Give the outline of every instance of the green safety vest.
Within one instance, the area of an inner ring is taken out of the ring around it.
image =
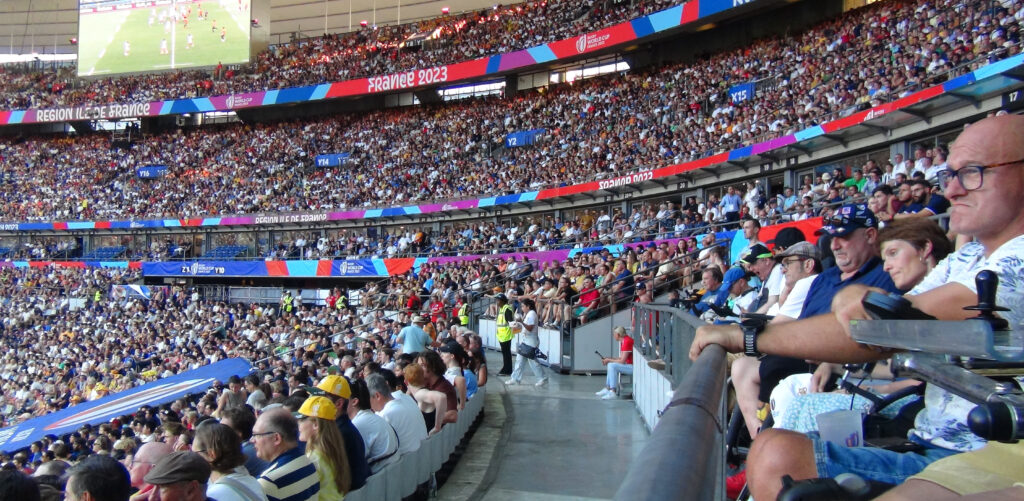
[[[289,312],[293,311],[292,310],[292,306],[293,298],[289,296],[285,296],[283,297],[284,305],[284,311]]]
[[[345,309],[345,295],[341,295],[337,298],[335,307],[339,310],[344,309]]]
[[[513,337],[512,330],[508,322],[505,318],[505,311],[513,311],[510,305],[506,304],[499,309],[496,320],[496,336],[499,342],[509,342]]]
[[[458,313],[458,317],[460,322],[460,325],[464,326],[468,326],[469,322],[468,303],[464,303],[460,308]]]

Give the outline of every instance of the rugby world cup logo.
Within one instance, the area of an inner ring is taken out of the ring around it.
[[[587,48],[587,35],[585,34],[577,38],[576,43],[576,48],[579,53],[584,53]]]
[[[234,108],[235,99],[234,95],[229,95],[226,100],[226,107],[229,108]]]

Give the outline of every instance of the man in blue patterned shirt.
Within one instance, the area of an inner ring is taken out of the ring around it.
[[[254,427],[251,439],[255,445],[259,458],[270,462],[270,466],[257,478],[270,501],[314,501],[318,499],[320,483],[316,468],[298,445],[298,424],[293,415],[284,408],[275,408],[261,414]]]

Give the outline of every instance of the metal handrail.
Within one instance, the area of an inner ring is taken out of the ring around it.
[[[619,500],[717,500],[725,498],[725,456],[724,437],[727,424],[725,399],[727,368],[725,352],[720,346],[710,345],[686,370],[669,403],[661,413],[661,417],[646,445],[632,464],[614,499]],[[688,347],[698,325],[704,324],[697,319],[677,309],[647,305],[636,305],[637,309],[661,313],[674,328],[669,332],[659,334],[664,338],[672,338],[675,344]]]

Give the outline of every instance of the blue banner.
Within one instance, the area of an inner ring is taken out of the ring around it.
[[[84,402],[47,415],[32,419],[11,427],[0,429],[0,450],[8,453],[29,447],[31,443],[49,434],[60,436],[75,431],[84,424],[98,425],[122,415],[135,413],[141,405],[159,405],[187,395],[204,391],[218,380],[225,382],[232,375],[244,376],[251,371],[251,364],[244,359],[232,358],[156,381],[92,401]]]
[[[526,131],[520,131],[506,135],[505,146],[509,148],[525,146],[534,144],[537,137],[545,133],[547,129],[540,128]]]
[[[153,179],[161,177],[165,175],[168,169],[167,165],[148,165],[137,169],[136,168],[136,173],[139,178],[148,179]]]
[[[339,260],[332,262],[331,276],[351,277],[372,276],[378,276],[382,275],[378,273],[373,260],[369,259],[358,259],[356,260]],[[384,272],[383,276],[388,275]]]
[[[755,0],[700,0],[699,5],[699,17],[702,18],[736,7],[744,5],[752,2]]]
[[[268,276],[267,268],[264,261],[253,262],[239,261],[195,261],[193,262],[148,262],[142,263],[143,275],[148,276],[181,276],[185,277],[206,276]]]
[[[351,154],[347,152],[342,153],[330,154],[323,154],[315,156],[315,163],[316,167],[333,167],[340,166],[346,163]]]
[[[728,92],[731,103],[737,103],[748,100],[754,97],[755,91],[755,83],[746,83],[731,87]]]

